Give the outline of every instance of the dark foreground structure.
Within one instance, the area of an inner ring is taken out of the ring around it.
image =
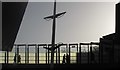
[[[21,24],[22,19],[27,5],[27,2],[2,2],[2,51],[11,51],[13,47],[15,41],[19,28]]]
[[[3,11],[2,20],[3,20],[2,25],[2,45],[2,51],[6,51],[5,61],[6,62],[2,64],[2,70],[46,70],[44,69],[49,70],[50,68],[50,63],[42,64],[41,65],[38,61],[37,63],[39,57],[37,57],[38,54],[36,54],[36,61],[35,64],[30,64],[27,60],[28,58],[26,53],[25,59],[26,57],[25,64],[23,64],[15,63],[17,64],[9,63],[8,53],[12,50],[14,43],[17,34],[23,17],[27,4],[27,2],[16,2],[12,3],[4,2],[2,4],[2,13]],[[53,65],[55,70],[59,70],[63,69],[65,70],[70,69],[74,70],[72,69],[78,70],[82,69],[86,70],[90,69],[95,70],[119,70],[120,68],[119,63],[120,65],[120,19],[119,21],[120,16],[119,11],[120,13],[120,4],[119,2],[116,6],[116,32],[113,34],[107,35],[102,38],[100,38],[100,42],[98,43],[99,47],[99,54],[98,63],[81,63],[81,54],[82,54],[80,49],[79,47],[79,52],[76,53],[77,55],[76,63],[64,64],[60,64],[59,62]],[[91,61],[89,58],[91,58],[92,51],[88,52],[86,52],[90,54],[87,61]],[[86,45],[87,44],[81,43],[82,45]],[[15,52],[18,54],[19,54],[19,52]],[[69,54],[71,53],[69,52],[68,52]],[[9,10],[9,14],[8,12]],[[17,44],[16,46],[18,46]]]
[[[56,65],[55,63],[54,68],[53,70],[89,70],[87,69],[96,70],[119,70],[120,68],[118,64],[70,64],[68,65],[64,64],[66,65],[62,64],[58,64]],[[3,65],[3,69],[1,70],[50,70],[50,65],[44,64],[37,65],[31,64],[27,65],[23,64],[17,65],[10,64],[8,65]]]

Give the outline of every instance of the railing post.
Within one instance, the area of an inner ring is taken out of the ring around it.
[[[6,56],[7,58],[6,54],[6,50],[5,53],[5,64],[7,63],[6,59],[7,60]]]
[[[16,54],[17,58],[16,57],[17,62],[16,62],[18,65],[18,60],[19,50],[19,46],[17,46],[17,56]]]
[[[58,62],[57,63],[58,60],[58,55],[57,51],[58,47],[56,50],[56,65]]]
[[[81,64],[81,57],[82,59],[81,54],[81,42],[79,45],[79,52],[78,56],[79,54],[78,59],[79,62],[77,62]]]
[[[58,49],[58,62],[60,65],[60,46]]]
[[[38,64],[37,59],[38,61],[37,56],[38,52],[37,51],[37,46],[35,44],[35,64]]]
[[[71,63],[71,52],[70,43],[69,46],[69,59],[70,59],[69,63]]]
[[[27,44],[27,62],[29,65],[29,46]]]
[[[25,45],[25,65],[27,62],[27,45]]]
[[[46,64],[48,64],[48,53],[49,55],[47,48],[46,50]],[[49,45],[45,46],[48,47],[48,46]]]
[[[88,65],[90,63],[89,60],[89,43],[88,46]]]
[[[9,51],[7,49],[7,65],[9,62]]]
[[[39,63],[39,47],[40,46],[36,45],[37,47],[37,51],[38,55],[37,53],[38,59],[38,65]]]
[[[48,49],[48,65],[49,63],[49,53],[50,53]],[[49,44],[48,47],[49,49]]]
[[[92,49],[92,45],[91,43],[90,50],[90,65],[92,63],[92,59],[93,57],[92,52],[93,54]]]

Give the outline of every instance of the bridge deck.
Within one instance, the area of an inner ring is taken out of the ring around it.
[[[55,70],[62,70],[60,69],[65,70],[70,70],[68,69],[72,70],[70,69],[74,70],[72,69],[78,70],[82,69],[87,70],[89,69],[92,70],[90,69],[95,70],[119,70],[120,68],[120,66],[117,64],[55,64],[54,67]],[[2,70],[49,70],[50,69],[50,65],[48,64],[3,64],[2,66]]]

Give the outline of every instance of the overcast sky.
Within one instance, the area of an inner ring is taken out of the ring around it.
[[[67,43],[75,43],[97,41],[99,41],[99,38],[105,35],[107,35],[115,32],[115,3],[113,2],[57,2],[57,13],[63,12],[66,11],[67,13],[63,16],[62,17],[57,19],[56,26],[56,43],[60,42]],[[52,31],[52,20],[48,21],[44,20],[43,18],[47,16],[49,16],[53,14],[53,2],[30,2],[27,7],[18,33],[15,43],[51,43]]]

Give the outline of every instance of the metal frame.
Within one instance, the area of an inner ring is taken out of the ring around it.
[[[79,43],[68,44],[64,44],[61,46],[65,46],[66,50],[66,54],[69,54],[71,59],[71,46],[76,46],[77,48],[76,47],[77,51],[76,52],[77,56],[75,57],[80,58],[76,60],[79,60],[76,62],[81,64],[81,57],[82,59],[81,52],[81,46],[83,45],[87,45],[88,47],[87,46],[88,50],[88,54],[87,52],[88,56],[87,54],[88,58],[87,56],[88,62],[89,65],[90,61],[90,52],[92,52],[92,50],[88,48],[92,47],[92,45],[99,45],[99,63],[103,63],[103,51],[102,44],[97,42],[93,42],[89,43],[81,43],[77,44]],[[40,53],[39,55],[40,49],[39,51],[40,46],[46,46],[48,49],[51,45],[52,48],[52,44],[16,44],[14,45],[15,47],[15,53],[18,57],[19,54],[20,46],[25,46],[25,64],[29,64],[29,46],[35,46],[35,64],[39,64],[41,62],[39,61],[40,55],[39,57]],[[56,59],[55,57],[56,61],[56,64],[60,64],[60,59],[61,55],[60,57],[61,50],[60,52],[60,48],[61,47],[57,48],[55,52],[56,54]],[[46,56],[45,54],[46,60],[46,64],[50,64],[50,54],[48,53],[51,53],[49,49],[48,51],[46,48]],[[9,63],[9,53],[7,50],[5,53],[5,63]],[[56,46],[58,45],[56,44],[55,44]],[[18,63],[17,61],[16,63]],[[71,64],[71,61],[70,62]]]
[[[42,46],[46,46],[47,48],[47,44],[40,44],[36,45],[38,46],[38,51],[37,49],[38,53],[38,57],[39,55],[38,60],[38,65],[40,63],[39,60],[40,57],[39,54],[40,56],[39,51],[39,47]],[[48,63],[47,60],[48,62],[47,53],[47,49],[46,51],[46,64],[48,64]]]
[[[89,63],[89,47],[90,43],[80,43],[80,48],[82,44],[83,45],[87,45],[88,47],[88,65]],[[81,55],[81,51],[80,54]],[[83,57],[81,57],[81,58],[82,58]],[[81,63],[81,60],[80,61]]]
[[[78,52],[78,43],[72,43],[74,44],[69,44],[69,52],[70,60],[71,58],[71,46],[77,46],[77,54]],[[71,64],[71,60],[70,61]],[[77,61],[76,60],[76,62],[77,62]]]
[[[66,54],[70,53],[69,52],[69,49],[68,44],[64,44],[61,46],[67,46],[65,47],[66,49]],[[58,50],[59,56],[58,54],[59,60],[58,59],[59,63],[60,65],[60,59],[61,55],[60,57],[61,50],[60,52],[60,46],[59,48],[59,52]]]
[[[99,64],[100,62],[100,43],[98,42],[91,42],[90,45],[90,53],[92,53],[92,45],[98,45],[99,47],[99,53],[98,52],[99,55],[98,56]],[[91,56],[90,55],[90,57],[91,57]],[[91,64],[91,61],[90,62]]]

